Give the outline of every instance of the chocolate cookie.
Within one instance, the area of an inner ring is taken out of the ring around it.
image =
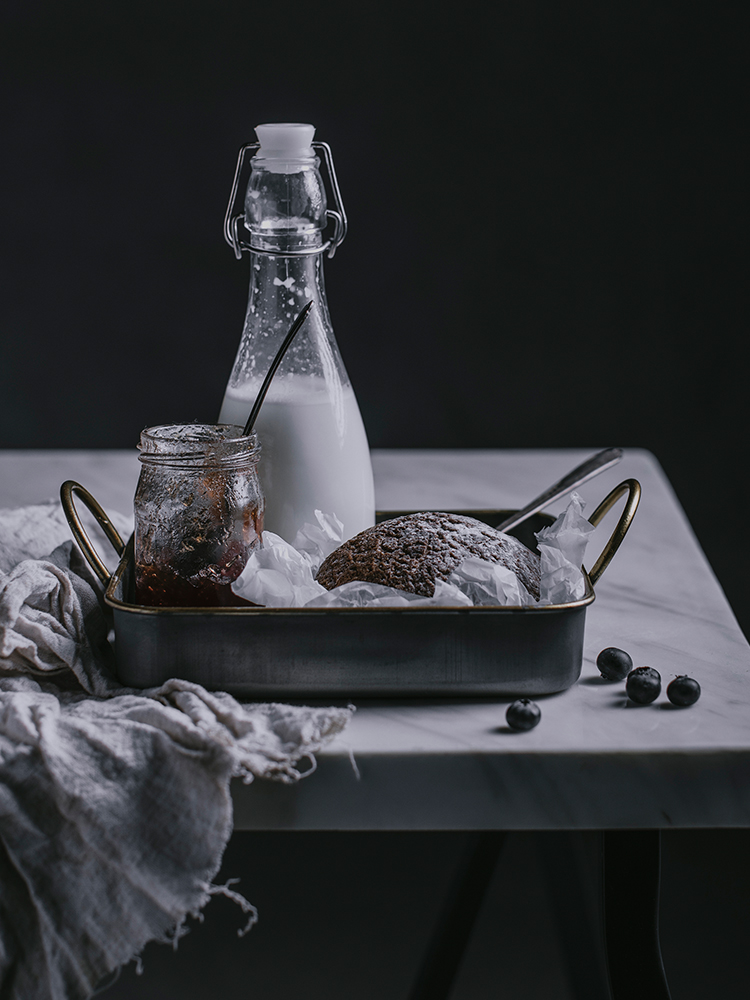
[[[427,597],[433,597],[436,579],[445,580],[462,560],[470,556],[501,564],[515,572],[518,578],[535,598],[539,598],[540,576],[540,557],[513,537],[502,533],[471,517],[439,512],[424,512],[397,517],[365,530],[346,542],[327,557],[321,565],[317,575],[318,582],[328,590],[351,581],[364,581],[388,586]]]

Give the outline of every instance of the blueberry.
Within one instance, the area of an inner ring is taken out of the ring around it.
[[[540,720],[541,716],[541,712],[538,705],[526,698],[515,701],[509,705],[506,714],[506,720],[508,725],[515,730],[525,731],[530,730],[536,726]]]
[[[652,703],[661,692],[661,677],[657,670],[647,666],[633,669],[628,675],[626,683],[626,691],[629,698],[637,704],[644,705]]]
[[[686,675],[679,675],[672,680],[667,687],[667,696],[670,702],[676,706],[685,707],[692,705],[700,698],[701,690],[699,683],[692,678]]]
[[[615,681],[623,680],[633,668],[633,661],[627,652],[616,647],[607,647],[600,652],[597,658],[596,663],[602,677],[608,680]]]

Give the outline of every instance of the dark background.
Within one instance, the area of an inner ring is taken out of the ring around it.
[[[237,150],[263,121],[310,121],[332,146],[350,226],[347,241],[325,269],[332,317],[373,447],[646,447],[660,459],[747,634],[750,628],[744,525],[747,502],[747,377],[744,260],[746,148],[743,4],[645,2],[464,2],[457,5],[166,0],[53,3],[49,0],[4,0],[0,15],[0,74],[5,100],[0,178],[2,222],[0,277],[0,448],[131,448],[149,423],[216,419],[244,319],[249,262],[238,263],[221,235]],[[725,886],[724,911],[734,913],[726,859],[743,857],[739,840],[712,841],[707,833],[701,863],[722,852],[726,866],[705,884]],[[327,865],[336,852],[319,846]]]
[[[745,455],[747,361],[740,352],[745,319],[743,256],[746,154],[741,4],[565,2],[362,4],[165,0],[54,3],[49,0],[4,0],[0,65],[6,102],[1,170],[0,448],[134,447],[142,427],[159,422],[216,418],[243,324],[249,270],[223,241],[222,224],[238,149],[262,121],[311,121],[333,149],[351,232],[325,273],[334,325],[373,447],[475,447],[638,446],[653,450],[669,476],[747,633],[750,628],[746,574],[739,563],[750,554],[740,530],[748,485]]]

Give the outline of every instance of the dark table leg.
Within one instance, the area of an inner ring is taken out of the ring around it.
[[[545,831],[534,834],[537,854],[544,876],[571,995],[578,1000],[606,1000],[610,996],[602,930],[602,833],[598,831]]]
[[[659,938],[660,834],[658,830],[626,831],[603,832],[603,902],[606,955],[611,1000],[671,1000],[662,960]],[[408,1000],[448,1000],[462,959],[506,836],[503,832],[486,832],[478,834],[454,880]]]
[[[503,845],[505,833],[492,831],[477,834],[463,864],[457,873],[430,942],[408,1000],[447,1000],[450,993],[479,911]]]
[[[604,924],[608,972],[612,1000],[671,1000],[661,954],[659,936],[660,830],[619,830],[603,832],[603,872]]]

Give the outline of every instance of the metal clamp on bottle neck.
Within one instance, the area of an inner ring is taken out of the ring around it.
[[[267,254],[273,256],[306,256],[318,254],[328,250],[328,257],[332,258],[345,237],[347,230],[347,220],[335,171],[332,154],[329,146],[326,142],[315,141],[310,144],[314,149],[322,151],[328,171],[330,185],[336,208],[326,210],[326,217],[334,221],[334,231],[332,237],[319,246],[292,250],[276,251],[256,246],[242,235],[248,232],[244,224],[245,218],[244,212],[236,211],[240,206],[237,202],[244,193],[248,176],[246,165],[249,161],[248,154],[259,150],[260,146],[258,142],[246,144],[240,148],[231,192],[224,221],[224,237],[233,250],[237,259],[241,259],[243,251]]]

